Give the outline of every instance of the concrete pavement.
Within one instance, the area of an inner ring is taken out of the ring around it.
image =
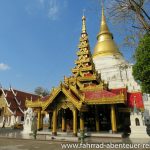
[[[80,144],[77,137],[65,137],[61,136],[53,137],[55,136],[41,134],[37,135],[37,139],[35,141],[32,135],[22,135],[20,130],[4,129],[0,129],[0,150],[32,150],[36,149],[45,150],[57,150],[62,149],[62,146],[61,144]],[[78,149],[76,150],[90,149],[94,150],[99,149],[110,149],[110,148],[106,147],[106,144],[113,146],[113,144],[140,144],[140,148],[137,149],[139,149],[150,150],[150,139],[132,139],[132,140],[128,138],[108,138],[92,137],[89,137],[85,138],[84,144],[89,144],[87,143],[96,144],[102,145],[103,143],[105,147],[91,148],[86,148],[82,146],[82,147],[78,148],[74,147],[75,148],[70,148],[64,147],[63,149]],[[146,147],[142,147],[144,143],[149,145]],[[133,150],[138,148],[132,148]],[[127,149],[123,147],[122,149]],[[118,150],[120,149],[118,148],[117,148]],[[113,148],[111,147],[112,150]]]

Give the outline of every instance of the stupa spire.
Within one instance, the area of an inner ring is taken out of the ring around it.
[[[97,39],[98,39],[100,35],[105,34],[106,34],[106,33],[111,35],[112,37],[112,34],[111,34],[107,25],[107,24],[104,12],[104,6],[102,3],[102,8],[101,19],[100,32],[98,34]]]
[[[104,9],[104,5],[102,3],[101,16],[100,30],[97,36],[97,44],[95,45],[94,52],[93,56],[94,58],[98,56],[111,55],[118,55],[118,54],[120,55],[121,54],[118,49],[118,48],[115,43],[113,39],[113,36],[109,29],[106,21]]]
[[[86,33],[86,18],[84,14],[84,11],[86,10],[83,10],[82,23],[82,33]]]

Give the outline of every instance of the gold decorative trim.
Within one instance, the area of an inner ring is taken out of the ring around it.
[[[111,97],[107,98],[103,97],[98,99],[90,100],[92,99],[85,99],[87,104],[91,105],[92,104],[117,104],[121,103],[125,104],[126,103],[126,99],[124,95],[122,95],[122,92],[121,94],[114,97]]]
[[[93,58],[106,56],[110,56],[111,54],[111,56],[118,55],[123,55],[119,52],[116,52],[115,54],[112,52],[97,52],[99,53],[94,54],[96,53],[93,54]]]

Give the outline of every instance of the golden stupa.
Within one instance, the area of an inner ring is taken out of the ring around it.
[[[113,37],[112,32],[111,34],[107,25],[106,20],[104,13],[104,8],[102,8],[102,13],[101,22],[100,31],[97,36],[97,42],[94,49],[94,53],[93,56],[94,58],[98,56],[114,55],[122,54],[119,51],[119,50],[113,39]]]

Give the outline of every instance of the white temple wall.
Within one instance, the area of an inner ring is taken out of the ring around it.
[[[102,57],[93,58],[93,60],[95,64],[96,69],[101,75],[102,80],[103,80],[107,83],[109,83],[109,88],[112,89],[119,88],[123,88],[127,86],[129,92],[138,91],[140,91],[140,87],[136,82],[132,74],[132,65],[130,64],[126,61],[124,59],[122,56],[117,56],[119,58],[116,58],[116,56],[101,56]]]
[[[0,127],[2,127],[3,123],[3,116],[0,116]]]
[[[43,119],[43,127],[48,127],[49,123],[49,114],[45,114],[44,118]]]
[[[11,121],[10,126],[13,126],[16,122],[16,118],[13,114],[11,117]]]
[[[16,119],[16,123],[21,123],[21,116],[17,116]]]

